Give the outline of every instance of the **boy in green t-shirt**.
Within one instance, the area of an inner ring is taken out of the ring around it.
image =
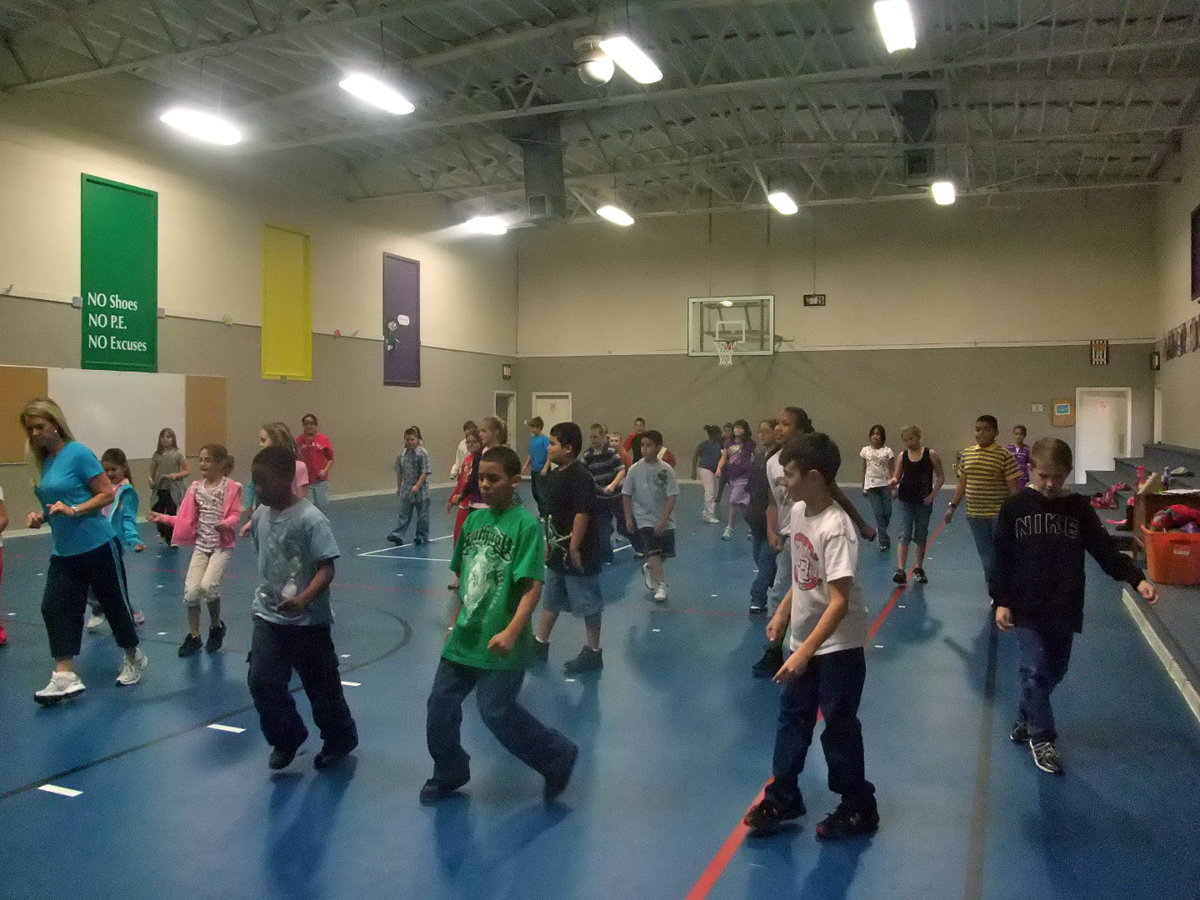
[[[545,777],[544,797],[549,802],[561,793],[569,781],[579,748],[557,730],[547,727],[516,701],[525,671],[532,659],[533,635],[530,622],[541,595],[544,572],[544,539],[541,526],[532,514],[516,501],[515,491],[522,478],[520,458],[509,448],[499,445],[482,454],[478,470],[479,490],[489,507],[472,512],[464,524],[452,556],[451,568],[460,578],[460,609],[447,637],[427,705],[427,745],[434,762],[434,775],[420,788],[421,803],[435,803],[470,781],[469,756],[460,745],[461,707],[467,695],[476,688],[481,718],[503,746]]]

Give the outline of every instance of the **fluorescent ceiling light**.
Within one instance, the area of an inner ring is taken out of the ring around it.
[[[507,222],[500,216],[477,216],[465,223],[468,230],[476,234],[502,235],[506,233],[508,229]]]
[[[342,89],[366,102],[393,114],[404,115],[412,113],[415,109],[414,105],[391,86],[371,76],[360,73],[355,73],[348,76],[338,83]]]
[[[954,183],[950,181],[936,181],[931,186],[931,192],[935,203],[939,205],[950,205],[954,203],[956,198],[956,192]]]
[[[910,49],[916,46],[915,26],[907,0],[879,0],[874,5],[874,11],[887,51],[893,53],[901,49]]]
[[[787,215],[795,214],[798,210],[798,206],[790,195],[785,191],[774,191],[768,194],[767,198],[769,202],[780,214]]]
[[[720,305],[724,307],[731,307],[734,305],[732,300],[726,299],[721,301],[720,300]]]
[[[160,116],[160,121],[196,139],[227,146],[239,143],[243,139],[240,129],[231,122],[212,113],[186,108],[176,107],[168,110]]]
[[[597,214],[602,217],[615,224],[622,226],[630,226],[635,222],[634,218],[622,209],[611,205],[605,205],[596,210]]]
[[[600,47],[611,59],[636,81],[645,84],[653,83],[661,80],[663,76],[661,71],[644,51],[640,48],[627,36],[617,35],[600,41]]]

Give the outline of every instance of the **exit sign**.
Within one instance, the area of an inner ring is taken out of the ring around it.
[[[818,294],[807,294],[803,295],[803,305],[806,307],[824,307],[826,304],[826,295],[822,293]]]

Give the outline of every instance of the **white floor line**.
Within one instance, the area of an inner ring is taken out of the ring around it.
[[[1135,600],[1128,589],[1122,591],[1122,598],[1126,609],[1183,697],[1194,717],[1200,722],[1200,697],[1148,620],[1145,613],[1140,607],[1141,599]]]
[[[244,728],[213,723],[207,726],[209,729],[236,734],[244,733],[247,730]]]
[[[76,790],[49,784],[39,786],[38,790],[70,798],[79,796],[84,792]]]
[[[404,547],[416,546],[410,541],[406,541],[404,545],[395,545],[374,550],[357,553],[355,555],[361,557],[381,556],[401,549]],[[425,543],[430,543],[450,539],[454,536],[451,534],[429,539]],[[397,558],[395,557],[385,557],[388,558]]]

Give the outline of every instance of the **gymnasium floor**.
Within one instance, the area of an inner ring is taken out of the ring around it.
[[[416,793],[431,767],[424,745],[424,708],[446,619],[448,538],[420,548],[387,549],[393,502],[383,497],[334,503],[332,519],[343,552],[334,587],[337,645],[363,742],[353,760],[319,776],[311,767],[315,733],[289,770],[273,775],[244,682],[253,557],[243,545],[225,579],[230,632],[224,652],[180,660],[182,578],[190,551],[149,551],[127,560],[135,601],[149,619],[142,631],[151,662],[141,685],[116,688],[119,654],[108,635],[85,636],[80,671],[89,691],[75,702],[44,710],[31,700],[51,671],[38,601],[50,543],[42,536],[7,541],[3,590],[10,641],[0,652],[0,897],[576,898],[979,897],[1195,898],[1200,895],[1200,729],[1122,606],[1118,587],[1091,566],[1087,627],[1056,703],[1067,776],[1045,776],[1006,738],[1015,704],[1015,647],[988,626],[979,567],[965,523],[959,521],[932,546],[929,586],[894,593],[888,559],[865,544],[858,573],[877,630],[868,645],[868,681],[862,709],[869,777],[877,784],[882,826],[873,839],[818,843],[813,826],[833,805],[817,743],[802,782],[810,813],[797,827],[768,838],[745,837],[736,826],[768,776],[778,689],[748,676],[760,646],[763,621],[746,616],[746,589],[753,572],[742,524],[734,542],[719,541],[719,527],[699,525],[699,487],[685,484],[678,514],[680,556],[667,567],[673,593],[665,610],[650,603],[628,550],[605,572],[604,673],[568,680],[560,667],[582,644],[582,622],[563,616],[553,636],[550,665],[529,674],[522,696],[529,707],[583,747],[574,780],[556,804],[541,803],[541,779],[499,749],[468,700],[463,742],[473,757],[473,779],[462,794],[432,808],[419,806]],[[450,534],[441,491],[435,492],[433,536]],[[37,789],[47,784],[82,792],[73,798]]]

